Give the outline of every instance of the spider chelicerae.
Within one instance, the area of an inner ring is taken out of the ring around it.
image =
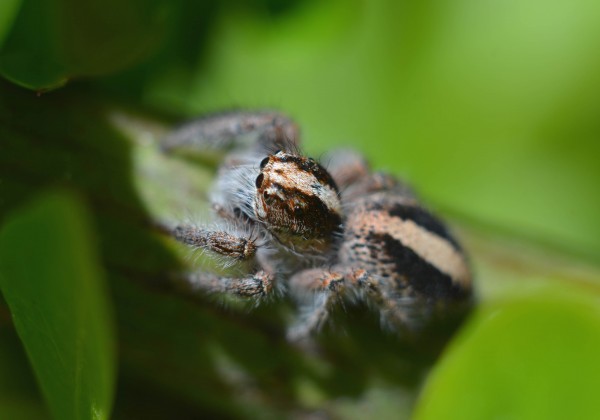
[[[292,341],[304,340],[319,330],[336,304],[347,299],[365,299],[379,310],[384,324],[400,331],[410,331],[432,315],[469,301],[472,293],[471,274],[462,248],[440,220],[422,207],[409,187],[389,174],[371,171],[364,158],[352,150],[336,150],[325,156],[321,163],[300,153],[298,126],[286,116],[273,111],[232,111],[209,116],[184,124],[161,141],[161,148],[165,153],[196,152],[222,152],[224,156],[210,195],[216,221],[206,225],[182,224],[171,230],[176,239],[194,248],[203,250],[244,271],[237,276],[222,276],[205,271],[186,274],[184,280],[192,289],[210,293],[226,293],[257,300],[288,291],[298,303],[301,313],[286,335]]]

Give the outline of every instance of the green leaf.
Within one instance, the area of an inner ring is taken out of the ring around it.
[[[149,2],[141,0],[122,1],[118,0],[99,1],[95,0],[82,2],[70,0],[23,0],[22,6],[0,51],[0,74],[19,85],[38,90],[55,88],[75,77],[87,77],[108,74],[138,62],[159,46],[166,32],[171,8],[167,0],[154,0]]]
[[[92,240],[87,213],[79,202],[69,194],[57,193],[43,196],[9,219],[0,233],[0,286],[11,313],[15,327],[22,341],[53,416],[58,419],[104,419],[110,416],[115,380],[115,361],[114,334],[110,304]]]
[[[491,418],[538,419],[595,418],[600,410],[600,401],[596,395],[600,385],[600,366],[597,361],[600,350],[600,312],[597,299],[590,298],[587,290],[576,292],[571,289],[567,294],[564,287],[544,290],[528,296],[481,308],[451,347],[431,375],[416,410],[416,420],[439,419],[487,419]]]
[[[0,4],[0,48],[6,35],[10,29],[21,4],[21,0],[3,0]]]

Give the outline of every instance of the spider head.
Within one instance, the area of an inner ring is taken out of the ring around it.
[[[341,231],[342,215],[338,189],[331,175],[314,159],[280,151],[264,158],[260,164],[260,173],[256,179],[256,192],[254,204],[255,215],[282,244],[297,250],[322,250],[327,248],[337,233]]]

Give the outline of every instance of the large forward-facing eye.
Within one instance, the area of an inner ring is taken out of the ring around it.
[[[264,158],[260,163],[260,169],[264,169],[264,168],[269,162],[270,158],[268,156]]]
[[[258,175],[255,181],[255,184],[256,188],[260,188],[262,185],[264,179],[264,175],[262,173]]]

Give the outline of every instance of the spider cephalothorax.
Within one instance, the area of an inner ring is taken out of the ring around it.
[[[287,333],[291,340],[303,339],[319,329],[340,297],[350,296],[368,300],[379,309],[386,324],[402,329],[410,329],[433,312],[468,302],[471,296],[471,275],[463,250],[441,221],[423,208],[407,186],[388,174],[372,172],[360,154],[347,150],[334,151],[329,156],[326,167],[298,152],[298,129],[290,119],[276,112],[229,112],[208,117],[186,124],[162,141],[162,150],[221,150],[227,152],[210,197],[217,217],[228,222],[214,228],[180,225],[173,229],[174,236],[182,242],[207,251],[232,262],[247,262],[248,273],[238,277],[222,277],[205,271],[188,274],[185,280],[198,291],[228,293],[259,299],[271,294],[278,282],[286,282],[305,313]]]
[[[336,233],[340,231],[342,224],[341,204],[338,189],[332,177],[322,166],[312,159],[287,153],[282,150],[266,157],[260,162],[260,172],[255,181],[256,193],[254,201],[254,211],[257,219],[283,244],[289,246],[298,251],[327,248]]]

